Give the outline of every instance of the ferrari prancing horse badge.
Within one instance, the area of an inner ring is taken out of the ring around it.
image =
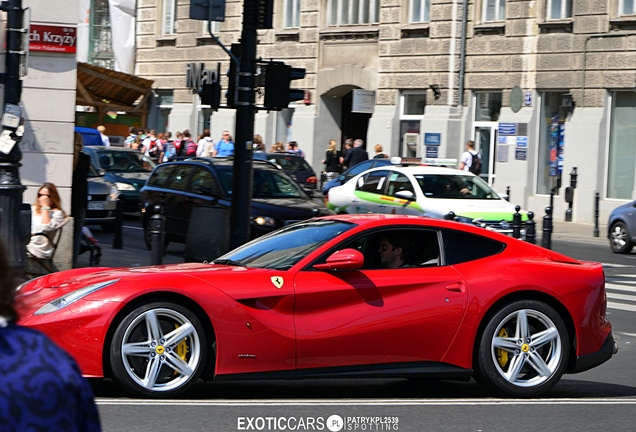
[[[282,277],[278,276],[273,276],[272,275],[271,280],[275,287],[279,289],[283,286],[284,282],[284,280]]]

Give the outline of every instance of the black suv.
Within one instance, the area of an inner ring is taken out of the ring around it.
[[[166,243],[171,242],[186,243],[191,216],[196,207],[204,207],[216,209],[229,209],[231,204],[233,169],[233,160],[229,158],[194,158],[160,164],[155,168],[141,192],[142,220],[147,242],[149,241],[150,218],[154,213],[154,207],[158,204],[162,205],[165,217]],[[305,190],[282,170],[268,161],[253,160],[253,194],[251,208],[251,239],[258,237],[288,224],[318,216],[332,214],[323,204],[312,201]],[[229,226],[219,226],[218,221],[206,220],[194,220],[201,230],[229,230]]]

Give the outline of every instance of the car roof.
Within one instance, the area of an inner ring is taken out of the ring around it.
[[[216,157],[212,158],[206,157],[195,157],[187,159],[171,161],[160,165],[185,164],[194,164],[205,165],[213,169],[216,167],[233,167],[234,161],[234,157]],[[257,168],[272,169],[277,171],[281,170],[278,166],[266,160],[254,159],[252,161],[254,168],[259,167]]]
[[[84,147],[84,150],[92,151],[97,152],[121,152],[121,151],[138,153],[143,154],[143,153],[138,150],[130,148],[125,147],[113,146],[87,146],[89,147]]]
[[[460,170],[455,168],[433,166],[413,165],[406,166],[393,165],[389,166],[391,170],[405,173],[409,173],[413,175],[422,174],[433,174],[456,175],[474,176],[474,174],[467,171]],[[372,168],[364,172],[365,173],[373,171],[387,170],[387,165]]]

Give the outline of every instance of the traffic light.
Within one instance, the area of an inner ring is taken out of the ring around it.
[[[199,91],[200,100],[202,105],[209,105],[215,112],[219,108],[221,100],[221,88],[218,79],[209,84],[203,84]]]
[[[274,0],[253,0],[244,2],[244,9],[243,24],[245,29],[268,29],[273,28],[273,22]]]
[[[227,107],[235,107],[236,101],[236,82],[237,78],[238,66],[234,60],[230,57],[230,63],[229,68],[226,74],[228,78],[228,83],[226,95]],[[233,43],[231,46],[231,50],[232,54],[240,60],[241,54],[241,45],[238,43]]]
[[[282,62],[271,62],[266,64],[265,68],[264,105],[268,110],[280,110],[288,107],[290,101],[304,100],[305,92],[301,89],[291,89],[290,86],[292,80],[304,79],[305,75],[305,69],[301,68],[294,68]]]

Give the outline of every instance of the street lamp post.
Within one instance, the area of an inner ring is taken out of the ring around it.
[[[25,240],[20,234],[20,212],[23,199],[23,193],[26,187],[21,184],[19,172],[22,156],[19,146],[19,137],[15,134],[17,127],[7,116],[8,107],[17,108],[20,101],[22,86],[22,82],[20,78],[20,63],[22,52],[22,28],[23,14],[21,0],[9,0],[2,3],[0,8],[7,12],[6,67],[3,77],[4,89],[4,108],[5,114],[2,121],[2,133],[0,140],[0,236],[3,240],[11,266],[21,271],[26,268],[26,261]]]

